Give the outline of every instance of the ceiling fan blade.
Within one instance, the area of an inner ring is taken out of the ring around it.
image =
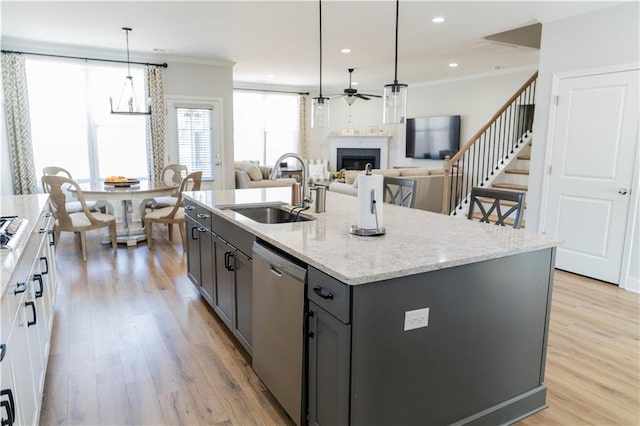
[[[368,97],[382,98],[382,96],[381,95],[367,94],[361,94]]]
[[[371,99],[366,96],[362,94],[355,94],[354,96],[364,100],[369,100]]]

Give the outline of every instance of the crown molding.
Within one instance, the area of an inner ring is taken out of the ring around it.
[[[59,44],[40,42],[4,37],[2,40],[2,50],[26,51],[34,53],[88,57],[98,57],[102,59],[113,60],[126,60],[125,49],[118,49],[90,48]],[[227,67],[233,67],[236,63],[231,61],[220,59],[189,56],[130,51],[130,60],[138,62],[172,62]]]

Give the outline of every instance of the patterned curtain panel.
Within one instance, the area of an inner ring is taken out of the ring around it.
[[[145,70],[145,75],[148,91],[148,96],[151,106],[151,115],[148,126],[147,135],[147,152],[149,168],[149,180],[153,182],[157,182],[161,181],[161,173],[164,166],[165,138],[165,120],[166,116],[162,75],[162,68],[154,66],[147,66]]]
[[[299,98],[299,134],[297,150],[298,154],[303,158],[308,158],[308,154],[307,127],[307,115],[306,110],[307,100],[307,96],[301,95]]]
[[[10,53],[2,53],[2,77],[6,109],[7,130],[10,149],[14,189],[14,194],[33,194],[37,192],[37,186],[32,143],[25,61],[24,56],[20,54]]]

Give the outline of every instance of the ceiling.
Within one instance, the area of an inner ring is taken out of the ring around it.
[[[234,84],[247,86],[268,84],[276,86],[316,90],[319,80],[319,29],[317,1],[133,1],[47,1],[43,2],[2,0],[1,5],[2,49],[38,47],[42,50],[63,48],[80,51],[126,56],[123,26],[131,27],[130,40],[131,57],[163,61],[179,58],[191,61],[233,61]],[[544,23],[611,6],[622,2],[604,1],[443,1],[439,2],[402,0],[399,9],[398,81],[409,85],[431,81],[526,67],[535,67],[538,61],[538,49],[486,41],[483,37],[540,22]],[[340,92],[348,83],[348,68],[356,68],[354,79],[361,91],[382,90],[383,84],[393,83],[394,67],[395,1],[389,0],[364,1],[324,0],[322,4],[323,34],[323,93]],[[434,16],[443,16],[446,21],[437,25],[431,21]],[[352,53],[341,53],[342,48],[350,48]],[[452,61],[459,64],[457,68],[448,67]]]

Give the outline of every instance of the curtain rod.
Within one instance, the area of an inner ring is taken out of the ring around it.
[[[261,89],[240,88],[233,88],[233,90],[247,91],[264,92],[281,93],[290,94],[305,95],[309,95],[309,92],[303,92],[287,91],[281,90]]]
[[[114,63],[127,63],[140,65],[161,67],[163,68],[167,68],[169,64],[165,63],[160,64],[158,63],[148,63],[131,61],[129,62],[120,60],[116,60],[97,58],[82,57],[74,56],[60,55],[39,53],[5,50],[1,50],[1,53],[12,53],[39,56],[70,59],[75,59],[89,61],[111,62]]]

